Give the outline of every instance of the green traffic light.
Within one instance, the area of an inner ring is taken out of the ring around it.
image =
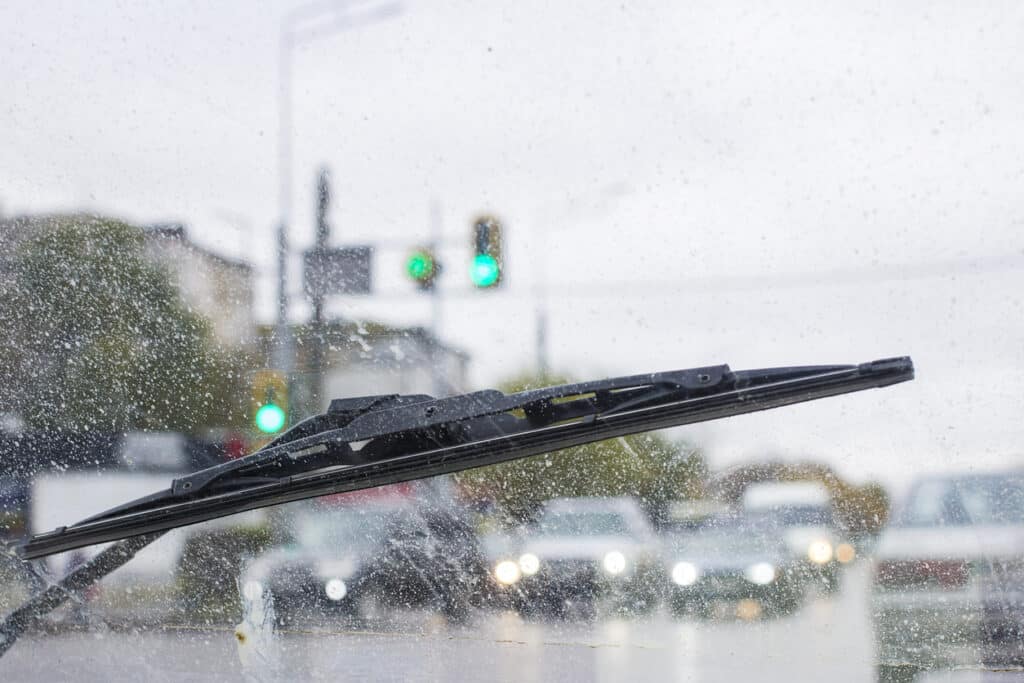
[[[410,256],[407,263],[407,271],[410,277],[417,281],[421,281],[429,279],[433,273],[434,269],[434,261],[430,254],[423,251],[417,251]]]
[[[273,403],[268,403],[261,406],[257,411],[255,415],[255,422],[257,427],[261,432],[270,434],[275,433],[281,430],[285,424],[286,418],[284,411],[281,407]]]
[[[470,275],[472,283],[478,287],[488,287],[494,285],[498,280],[500,273],[500,269],[497,260],[492,256],[488,254],[479,254],[474,257],[471,267]]]

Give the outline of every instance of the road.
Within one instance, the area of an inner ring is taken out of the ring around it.
[[[873,681],[873,651],[867,602],[868,566],[859,562],[846,575],[838,595],[812,597],[799,613],[782,619],[743,619],[733,616],[709,621],[675,620],[661,612],[644,619],[604,619],[591,623],[525,622],[511,613],[481,614],[467,627],[450,627],[431,615],[408,615],[376,630],[315,630],[281,635],[277,665],[242,668],[232,629],[171,628],[125,632],[106,630],[24,638],[0,662],[0,680],[158,681],[333,680],[454,681],[611,681],[634,680],[724,681],[732,680],[862,682]],[[928,677],[929,681],[959,682],[986,680],[979,671],[938,673]]]

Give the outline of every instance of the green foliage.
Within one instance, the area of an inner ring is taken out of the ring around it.
[[[829,466],[818,463],[792,463],[768,462],[735,467],[720,477],[712,484],[713,493],[724,501],[738,503],[748,485],[763,481],[819,481],[826,487],[831,495],[836,522],[840,527],[853,534],[873,534],[878,532],[888,520],[890,509],[890,499],[884,487],[877,483],[868,483],[860,486],[844,481]]]
[[[571,448],[555,452],[464,472],[456,476],[460,486],[472,496],[490,498],[496,501],[510,523],[518,523],[532,518],[544,502],[552,498],[566,496],[612,496],[629,495],[637,497],[653,518],[661,518],[670,502],[702,496],[706,468],[702,453],[695,448],[674,444],[655,434],[638,434]],[[502,384],[501,390],[509,392],[568,382],[564,377],[521,376]]]
[[[117,220],[64,215],[33,224],[13,255],[8,255],[5,292],[0,302],[0,317],[8,339],[0,366],[0,380],[9,390],[1,408],[18,412],[31,427],[111,431],[133,428],[192,430],[200,426],[227,423],[241,377],[228,358],[213,350],[207,323],[185,307],[167,273],[145,257],[142,231]]]

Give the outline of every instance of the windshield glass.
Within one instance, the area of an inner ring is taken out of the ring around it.
[[[769,552],[780,548],[778,537],[770,533],[752,533],[735,530],[725,531],[720,530],[676,534],[674,547],[676,551],[690,557],[702,557],[710,555],[723,556],[735,556]]]
[[[585,681],[952,682],[1024,675],[1024,202],[1024,11],[1019,2],[564,0],[174,0],[10,0],[0,3],[0,660],[0,681]]]
[[[539,526],[539,533],[544,536],[624,536],[629,535],[629,528],[625,519],[617,513],[585,512],[559,512],[546,514],[542,519]]]
[[[995,525],[1024,525],[1024,477],[1013,476],[1008,478],[980,477],[926,481],[921,483],[910,495],[897,522],[902,526],[928,526]]]

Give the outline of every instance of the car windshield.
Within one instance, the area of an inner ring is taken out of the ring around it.
[[[778,536],[767,530],[763,533],[755,533],[735,529],[731,530],[707,530],[685,533],[678,533],[673,537],[675,554],[698,559],[712,555],[730,557],[772,552],[780,547]]]
[[[1024,140],[1024,6],[1014,1],[363,0],[6,0],[0,9],[0,683],[11,681],[651,681],[954,682],[1024,677]]]
[[[1024,525],[1024,477],[1012,476],[1007,478],[985,477],[970,477],[959,479],[936,479],[923,482],[912,491],[897,521],[900,526]]]
[[[828,526],[834,523],[831,509],[814,506],[779,506],[768,510],[764,510],[753,513],[753,515],[769,522],[773,522],[781,526]]]
[[[543,536],[628,536],[630,532],[629,525],[622,515],[612,512],[557,512],[544,515],[539,524],[539,533]]]
[[[314,551],[326,551],[341,552],[380,543],[385,537],[385,530],[389,520],[396,517],[397,513],[384,509],[375,508],[365,509],[332,509],[326,505],[300,511],[295,517],[290,527],[293,531],[293,543],[303,548]]]

